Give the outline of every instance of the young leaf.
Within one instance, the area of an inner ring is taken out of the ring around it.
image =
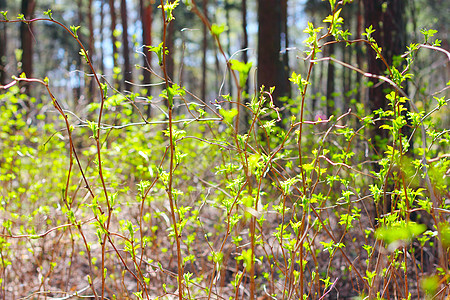
[[[72,30],[72,34],[73,33],[75,38],[78,38],[77,32],[80,27],[81,26],[77,26],[71,25],[70,28]]]
[[[45,15],[49,17],[49,19],[53,20],[52,16],[52,12],[51,9],[49,9],[45,12],[43,12],[44,14]]]
[[[252,62],[250,62],[244,63],[234,59],[232,60],[230,60],[231,68],[233,70],[235,70],[239,72],[240,84],[241,87],[244,86],[247,80],[249,72],[252,66]]]
[[[3,17],[5,21],[8,21],[8,19],[7,15],[8,11],[0,11],[0,13]]]
[[[218,25],[216,24],[212,24],[211,29],[211,33],[216,36],[218,36],[223,32],[229,29],[228,28],[225,24]]]

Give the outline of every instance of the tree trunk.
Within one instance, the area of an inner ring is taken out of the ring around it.
[[[75,87],[73,91],[74,97],[77,101],[81,99],[82,93],[82,89],[84,88],[85,78],[82,72],[81,73],[82,67],[82,58],[80,55],[76,55],[74,60],[75,62],[75,68],[81,72],[75,72],[74,76],[78,77],[78,83]],[[82,23],[83,25],[83,11],[82,13],[83,1],[81,0],[77,0],[76,5],[77,3],[77,24],[81,26]]]
[[[331,116],[334,112],[336,105],[334,97],[335,87],[335,67],[333,62],[329,60],[328,65],[327,73],[326,92],[326,113],[327,117]],[[335,48],[335,44],[331,44],[326,47],[327,55],[327,56],[332,57],[334,56]]]
[[[227,24],[231,24],[230,15],[230,11],[231,7],[230,2],[229,0],[225,0],[225,12],[226,22]],[[227,52],[230,57],[231,55],[231,41],[230,30],[227,30],[226,34],[227,38]],[[232,95],[232,78],[230,73],[228,71],[227,74],[228,93],[231,95]]]
[[[343,81],[343,96],[342,111],[347,112],[350,107],[350,101],[351,97],[349,96],[349,92],[352,88],[353,84],[352,80],[353,78],[353,71],[348,68],[343,68],[342,71],[343,77],[342,75]],[[354,65],[356,64],[356,60],[353,60],[354,54],[354,48],[355,44],[352,46],[345,46],[342,44],[340,44],[340,49],[342,49],[342,57],[343,61],[349,64]],[[348,20],[348,27],[352,29],[352,24],[357,22],[354,22],[355,18],[354,17],[356,12],[355,7],[355,3],[347,5],[345,9],[342,11],[344,20]],[[358,16],[355,17],[358,18]]]
[[[6,65],[7,59],[6,55],[7,51],[7,38],[6,23],[0,23],[0,85],[5,85],[7,80]],[[6,0],[0,0],[0,10],[6,10]]]
[[[100,3],[100,45],[104,45],[104,3],[105,5],[104,0],[101,0]],[[105,73],[104,60],[104,51],[103,47],[100,47],[100,71],[103,75]]]
[[[243,39],[243,43],[242,48],[245,49],[247,49],[249,44],[248,40],[247,19],[247,0],[243,0],[242,3],[242,21]],[[248,61],[248,54],[247,50],[245,50],[243,53],[243,57],[244,63],[247,63]]]
[[[142,30],[143,36],[142,38],[144,46],[150,46],[152,43],[152,16],[153,12],[152,4],[150,0],[140,0],[141,19],[143,31]],[[143,84],[151,84],[151,75],[150,71],[146,70],[147,69],[151,69],[151,54],[147,47],[143,47],[144,59],[144,66],[146,69],[143,70]],[[151,117],[151,106],[152,105],[148,104],[147,109],[147,118]],[[151,97],[151,85],[146,88],[146,93],[147,97]]]
[[[247,18],[247,0],[242,0],[242,27],[243,35],[242,48],[244,49],[243,54],[243,61],[245,64],[248,63],[248,52],[247,48],[249,47],[249,42],[247,26],[248,25]],[[248,110],[237,108],[240,109],[240,116],[242,125],[239,127],[243,130],[246,130],[247,124],[248,126],[250,116]],[[241,87],[245,95],[249,95],[249,85],[247,80],[244,87]],[[232,79],[230,73],[230,79],[229,83],[230,87],[230,96],[232,92]],[[240,101],[244,103],[248,102],[247,97],[243,97],[245,98]]]
[[[360,38],[363,31],[363,14],[362,12],[363,0],[357,0],[357,13],[356,32],[356,36]],[[364,61],[362,49],[362,45],[358,43],[355,45],[356,49],[356,57],[357,67],[361,69],[364,69]],[[363,91],[364,89],[362,83],[362,76],[360,73],[356,73],[357,90],[356,99],[362,99],[362,95],[364,95]]]
[[[282,31],[281,36],[284,37],[284,41],[282,38],[282,47],[285,47],[282,49],[283,69],[284,67],[283,73],[286,78],[289,76],[289,57],[288,52],[289,44],[288,25],[287,21],[288,11],[288,5],[287,0],[282,0],[281,2],[282,14]],[[289,80],[284,81],[287,86],[286,87],[286,96],[290,98],[292,97]]]
[[[92,4],[92,0],[89,0],[88,7],[88,17],[89,39],[89,48],[88,53],[91,60],[91,61],[95,61],[95,50],[94,25],[94,21],[92,11],[93,11]],[[88,93],[90,101],[93,101],[94,90],[95,84],[95,78],[93,77],[89,77],[89,84]],[[92,71],[88,65],[86,68],[88,74],[92,73]]]
[[[257,73],[258,79],[258,86],[264,85],[267,91],[271,87],[276,86],[273,96],[275,106],[280,107],[283,105],[279,100],[280,97],[287,95],[288,78],[280,54],[282,27],[282,8],[280,0],[258,0],[258,21],[259,25],[258,34],[258,69]]]
[[[406,48],[405,23],[404,19],[405,5],[403,0],[394,0],[390,1],[380,0],[363,0],[365,12],[365,27],[372,25],[376,31],[371,34],[378,44],[383,50],[382,54],[390,66],[395,55],[402,55]],[[387,109],[387,101],[383,90],[390,87],[384,83],[379,83],[378,79],[371,78],[373,85],[369,90],[368,106],[372,112],[380,108]],[[368,60],[368,71],[373,74],[379,75],[383,75],[386,70],[386,67],[381,59],[376,59],[376,53],[370,47],[367,54]],[[387,138],[388,134],[387,130],[378,128],[380,124],[376,124],[376,127],[373,132],[373,139],[375,143],[375,147],[378,152],[382,151],[381,146],[383,143],[381,141]],[[388,5],[384,9],[383,5]]]
[[[111,23],[110,26],[111,36],[113,55],[113,67],[118,67],[118,63],[117,62],[118,58],[117,39],[117,38],[115,34],[116,25],[117,21],[116,22],[115,1],[113,0],[109,0],[110,14]],[[118,89],[120,89],[120,82],[117,75],[115,73],[114,76],[114,87]]]
[[[21,60],[22,68],[22,72],[24,72],[29,79],[33,76],[33,42],[34,44],[32,29],[33,31],[33,23],[25,24],[27,23],[20,23],[20,33],[22,53],[22,62]],[[36,3],[35,0],[22,0],[21,7],[21,12],[27,20],[32,19],[33,17]],[[30,93],[30,88],[29,84],[24,84],[25,91],[26,95]]]
[[[202,56],[203,54],[202,61],[202,71],[201,92],[201,97],[205,102],[206,94],[206,75],[207,67],[206,63],[207,47],[207,41],[208,29],[206,25],[207,24],[203,24],[203,32],[202,37],[203,35],[202,46]],[[205,17],[206,19],[207,17],[207,8],[208,0],[203,0],[203,13]]]
[[[129,47],[128,28],[128,18],[127,13],[126,0],[121,0],[120,8],[122,25],[123,30],[122,35],[122,41],[124,65],[124,81],[125,89],[132,92],[132,71],[130,61],[130,51]]]

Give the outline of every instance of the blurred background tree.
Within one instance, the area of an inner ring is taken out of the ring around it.
[[[51,8],[54,18],[68,25],[80,25],[80,36],[102,77],[120,91],[136,91],[147,97],[160,95],[161,86],[149,87],[158,82],[161,71],[152,61],[152,55],[144,45],[158,46],[162,39],[162,21],[158,13],[160,1],[148,0],[80,0],[72,1],[30,0],[14,1],[0,0],[0,10],[7,10],[10,19],[22,12],[27,18],[44,16],[42,12]],[[316,0],[285,0],[281,1],[265,0],[207,0],[196,3],[212,24],[226,25],[224,33],[219,36],[228,57],[251,63],[258,69],[251,72],[245,91],[251,94],[263,84],[267,87],[276,86],[274,96],[277,106],[284,107],[288,116],[290,107],[296,107],[296,101],[278,101],[284,97],[291,98],[293,94],[288,79],[291,71],[304,72],[305,66],[302,42],[305,38],[303,31],[308,19],[319,27],[330,9],[328,2]],[[44,23],[28,24],[22,23],[20,27],[0,25],[0,79],[3,84],[8,82],[8,78],[23,71],[29,76],[42,77],[49,76],[61,99],[66,99],[67,105],[74,108],[94,100],[92,96],[91,77],[78,54],[78,46],[52,25]],[[445,1],[378,1],[355,0],[344,8],[341,15],[344,19],[344,28],[353,33],[352,39],[361,38],[365,28],[371,24],[376,30],[374,34],[389,59],[406,51],[406,42],[421,42],[420,28],[435,28],[440,32],[435,36],[443,41],[443,48],[448,47],[449,2]],[[196,95],[207,101],[220,98],[219,92],[235,96],[237,90],[233,90],[225,59],[218,52],[215,44],[199,19],[189,9],[189,5],[181,4],[184,8],[175,10],[176,22],[172,22],[167,31],[167,46],[170,53],[167,60],[167,70],[169,77],[185,86]],[[310,94],[306,104],[311,118],[320,113],[329,115],[350,109],[357,110],[360,103],[366,103],[367,111],[386,106],[382,90],[385,86],[374,83],[368,88],[368,81],[355,72],[334,63],[322,63],[313,73]],[[326,48],[322,56],[330,56],[372,73],[383,74],[385,68],[359,43],[346,47],[343,42]],[[408,87],[412,94],[419,98],[427,93],[427,81],[441,86],[449,72],[445,60],[438,54],[419,55],[419,65],[424,67],[412,70],[425,88]],[[40,87],[25,87],[35,96],[41,95]],[[20,53],[12,49],[22,49]]]

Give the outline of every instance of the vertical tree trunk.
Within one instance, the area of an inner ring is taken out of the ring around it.
[[[282,22],[282,29],[281,36],[284,37],[284,41],[282,38],[282,43],[281,47],[285,48],[283,50],[282,48],[283,67],[284,69],[282,73],[287,78],[288,75],[289,77],[289,57],[288,52],[289,44],[288,25],[287,21],[288,11],[288,1],[286,0],[281,0]],[[289,97],[290,99],[292,96],[289,80],[285,80],[286,88],[286,92],[285,96]]]
[[[403,54],[406,45],[405,43],[404,0],[393,0],[389,1],[381,0],[363,0],[364,7],[365,27],[372,26],[375,31],[372,36],[383,50],[382,55],[390,66],[393,61],[393,56]],[[379,109],[388,110],[388,103],[384,89],[392,88],[387,84],[383,83],[371,78],[373,85],[369,88],[368,95],[368,107],[371,112]],[[386,143],[389,135],[387,130],[380,128],[381,122],[376,122],[374,128],[370,134],[372,142],[379,157],[383,156]],[[383,75],[386,70],[386,67],[381,59],[376,59],[376,52],[367,46],[368,72],[377,75]],[[379,214],[385,214],[392,210],[392,204],[388,197],[377,203]],[[368,297],[372,299],[381,284],[382,278],[377,276],[369,293]],[[378,163],[373,166],[375,172],[379,172],[381,168]],[[394,187],[386,187],[389,190]]]
[[[342,68],[343,77],[343,102],[342,106],[343,112],[347,112],[350,107],[350,98],[348,93],[353,85],[352,82],[353,71],[348,68]],[[343,13],[343,18],[348,22],[348,26],[352,29],[352,24],[354,20],[355,12],[356,12],[354,3],[350,4],[349,3],[341,13]],[[342,57],[343,61],[349,64],[354,65],[356,64],[356,61],[352,60],[354,48],[352,47],[347,47],[343,45],[339,48],[342,49]]]
[[[92,12],[93,10],[92,4],[92,0],[89,0],[88,7],[88,17],[89,39],[89,48],[88,53],[91,59],[91,61],[95,61],[95,47],[94,26],[94,20]],[[93,77],[89,77],[89,84],[88,93],[90,101],[93,101],[93,97],[95,84],[95,80]],[[87,69],[87,73],[92,73],[92,71],[88,66]]]
[[[276,86],[275,90],[273,94],[274,102],[276,106],[281,107],[283,103],[280,103],[279,98],[287,95],[287,91],[288,81],[287,76],[280,54],[282,26],[282,11],[281,2],[278,0],[258,0],[258,21],[259,25],[258,34],[258,71],[257,73],[259,86],[264,85],[267,91],[271,87]]]
[[[363,31],[363,10],[362,8],[363,4],[363,0],[357,0],[357,12],[356,33],[356,37],[360,38]],[[358,43],[355,45],[356,49],[356,60],[358,68],[363,69],[364,69],[364,60],[362,50],[362,45]],[[357,91],[356,99],[362,99],[361,95],[363,95],[362,76],[360,73],[356,73]]]
[[[78,83],[75,87],[73,92],[74,94],[74,99],[78,100],[81,98],[82,94],[82,90],[84,87],[84,82],[85,78],[81,71],[82,69],[82,59],[80,55],[76,55],[75,60],[75,66],[76,70],[78,70],[81,72],[77,72],[73,75],[78,77]],[[83,11],[82,13],[83,2],[82,0],[78,0],[76,1],[77,7],[77,23],[80,27],[81,26],[83,22]]]
[[[117,39],[117,38],[115,34],[116,25],[117,21],[116,20],[115,1],[113,0],[109,0],[110,13],[110,17],[111,21],[110,26],[111,36],[112,46],[113,54],[112,52],[113,58],[113,67],[118,67],[118,63],[117,62],[118,58]],[[114,83],[114,87],[118,89],[120,89],[120,81],[119,81],[117,76],[115,74]]]
[[[6,65],[7,60],[6,56],[7,50],[7,38],[6,23],[0,23],[0,85],[5,85],[7,80]],[[6,10],[6,0],[0,0],[0,10]]]
[[[248,24],[247,19],[247,0],[242,0],[242,29],[243,35],[242,48],[246,50],[243,51],[243,62],[248,64],[248,51],[247,49],[249,46],[248,30],[247,28]],[[238,105],[237,109],[239,110],[239,127],[240,133],[246,132],[248,128],[250,117],[250,112],[245,109],[241,109]],[[248,103],[248,96],[245,96],[249,94],[249,86],[248,79],[244,86],[242,87],[243,97],[239,98],[241,103]],[[232,95],[232,78],[230,73],[229,77],[230,95]],[[239,89],[236,90],[239,92]]]
[[[351,70],[347,68],[343,68],[343,87],[344,85],[343,94],[343,112],[349,111],[348,110],[350,106],[350,98],[347,93],[349,92],[353,84],[352,83],[352,74],[353,74]],[[343,61],[350,64],[354,65],[355,64],[352,60],[352,53],[353,49],[349,47],[342,47],[342,51]]]
[[[28,78],[32,77],[33,75],[33,32],[32,34],[33,26],[32,22],[28,24],[24,23],[20,23],[20,33],[22,53],[22,62],[21,60],[22,68],[22,72],[24,72]],[[27,20],[32,19],[33,17],[36,3],[35,0],[22,0],[21,7],[21,12]],[[25,91],[26,95],[30,93],[30,88],[29,84],[24,84]]]
[[[242,21],[243,39],[242,49],[246,49],[248,48],[248,39],[247,20],[247,0],[242,0]],[[247,50],[245,50],[243,53],[243,57],[244,63],[247,63],[248,61],[248,55]]]
[[[208,29],[206,25],[207,24],[203,24],[203,32],[202,37],[203,35],[202,46],[202,56],[203,54],[202,61],[202,70],[201,91],[201,97],[204,101],[205,100],[206,96],[206,75],[207,67],[206,63],[207,47],[207,39]],[[207,8],[208,0],[203,0],[203,13],[205,17],[206,19],[207,17]]]
[[[371,34],[383,51],[383,55],[390,66],[395,55],[402,55],[406,48],[405,23],[404,17],[405,5],[404,0],[394,0],[390,1],[380,0],[363,0],[365,12],[365,27],[372,25],[375,32]],[[372,112],[380,108],[387,109],[387,101],[383,89],[390,87],[383,83],[378,85],[378,79],[372,79],[373,85],[369,90],[368,106]],[[382,75],[387,70],[381,59],[376,59],[376,53],[369,47],[367,56],[368,58],[368,71],[373,74]],[[376,150],[379,151],[382,144],[380,141],[387,138],[387,130],[378,128],[380,124],[377,124],[373,134]],[[383,5],[388,5],[384,9]]]
[[[231,24],[230,15],[230,9],[231,7],[230,2],[229,0],[225,0],[225,12],[226,22],[227,24]],[[230,30],[227,30],[226,34],[227,38],[227,51],[228,55],[231,55],[231,41]],[[227,74],[228,93],[231,95],[232,95],[232,78],[230,73],[228,71]]]
[[[126,0],[121,0],[120,8],[122,25],[123,30],[122,35],[122,41],[124,65],[124,84],[126,90],[131,91],[132,89],[132,73],[130,61],[130,51],[129,47],[128,28],[128,18],[127,13]]]
[[[327,116],[329,116],[333,114],[336,105],[334,97],[335,87],[335,67],[333,62],[329,60],[327,73],[326,94],[326,112]],[[327,56],[331,57],[334,56],[335,46],[334,44],[331,44],[327,46],[326,51],[328,51]]]
[[[104,3],[105,5],[104,0],[101,0],[100,3],[100,29],[99,27],[100,33],[100,45],[104,45]],[[100,47],[100,71],[103,75],[105,73],[104,64],[104,51],[103,47]]]
[[[150,0],[140,0],[141,19],[143,31],[142,30],[143,36],[142,38],[144,46],[150,46],[152,43],[152,15],[153,13],[152,8],[152,4]],[[144,59],[144,67],[147,69],[151,69],[151,54],[147,47],[143,47]],[[143,84],[151,84],[151,75],[150,71],[143,69]],[[147,97],[151,97],[151,85],[146,88],[146,93]],[[151,107],[150,103],[147,107],[147,117],[149,118],[151,115]]]
[[[94,60],[95,50],[95,44],[94,27],[93,8],[93,0],[89,0],[88,5],[88,9],[87,13],[89,34],[89,51],[88,49],[91,58]]]

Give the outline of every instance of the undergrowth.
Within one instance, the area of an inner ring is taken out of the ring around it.
[[[388,65],[388,74],[372,74],[331,57],[318,56],[332,36],[335,43],[366,43],[384,62],[383,51],[371,35],[373,29],[367,28],[363,39],[351,40],[348,32],[341,29],[340,9],[348,1],[331,1],[331,15],[325,19],[330,27],[323,29],[308,23],[305,60],[309,67],[304,75],[293,73],[290,79],[298,88],[297,112],[282,121],[271,97],[273,87],[261,87],[246,104],[241,94],[251,66],[235,61],[228,63],[238,96],[220,95],[214,103],[207,103],[170,79],[166,73],[165,37],[159,46],[151,47],[159,59],[161,70],[153,72],[166,84],[159,97],[149,99],[138,93],[123,95],[98,75],[86,50],[77,35],[78,26],[67,27],[54,19],[48,10],[45,18],[9,20],[5,12],[3,22],[53,22],[76,40],[99,89],[83,112],[70,110],[53,95],[50,79],[15,77],[0,96],[1,139],[0,178],[1,185],[0,282],[2,299],[178,299],[332,299],[350,297],[362,299],[442,299],[449,294],[448,250],[450,245],[449,206],[449,138],[446,87],[442,87],[428,98],[427,110],[408,97],[402,87],[413,78],[409,72],[419,51],[437,51],[450,58],[449,53],[430,40],[435,32],[424,30],[425,40],[422,44],[411,44],[402,57],[403,70]],[[364,76],[386,82],[391,86],[386,95],[390,109],[371,112],[360,109],[309,121],[307,101],[312,69],[330,60]],[[20,84],[43,85],[48,95],[37,100],[20,93]],[[178,3],[161,3],[160,14],[164,21],[164,34]],[[208,26],[224,58],[217,25],[210,25],[192,1],[191,8]],[[386,142],[373,141],[370,134],[379,120],[390,136]],[[144,111],[148,105],[153,105],[154,117],[146,119]],[[238,124],[244,111],[249,117],[248,124]]]

